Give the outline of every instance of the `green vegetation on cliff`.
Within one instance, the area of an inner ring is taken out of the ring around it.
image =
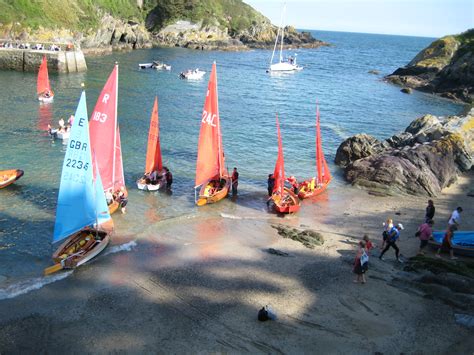
[[[188,20],[195,23],[202,21],[202,26],[211,25],[216,25],[222,28],[227,27],[231,34],[236,33],[265,21],[267,21],[265,17],[240,0],[157,0],[153,1],[149,0],[145,2],[145,7],[151,10],[147,20],[147,26],[150,30],[157,31],[177,20]]]
[[[96,27],[102,15],[99,10],[110,13],[112,16],[134,21],[141,22],[144,20],[144,12],[137,5],[137,0],[0,0],[0,22],[5,26],[10,25],[16,30],[19,29],[15,27],[29,27],[36,30],[38,27],[51,28],[67,28],[73,30],[83,30],[92,27]]]
[[[88,28],[95,28],[99,22],[104,11],[117,18],[143,23],[148,14],[153,20],[147,22],[149,30],[157,30],[177,20],[188,20],[195,23],[202,21],[202,25],[216,25],[223,28],[227,27],[231,33],[240,31],[267,19],[241,0],[144,0],[142,9],[137,4],[137,0],[0,0],[0,23],[4,26],[38,28],[65,28],[73,30],[84,30]]]

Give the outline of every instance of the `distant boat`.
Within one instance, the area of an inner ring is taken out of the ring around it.
[[[64,160],[59,190],[53,239],[53,244],[66,239],[53,254],[54,265],[45,269],[45,274],[49,274],[65,268],[76,268],[99,254],[109,243],[111,231],[101,228],[106,224],[113,225],[103,191],[100,175],[97,171],[94,181],[86,101],[85,93],[83,91],[75,115],[75,119],[71,131],[71,141],[75,144],[68,144]]]
[[[321,136],[320,127],[320,121],[319,106],[317,106],[316,121],[316,164],[317,176],[310,179],[304,181],[299,184],[298,196],[302,199],[312,197],[320,194],[325,191],[332,179],[326,160],[323,153]]]
[[[24,172],[23,170],[17,169],[12,169],[10,170],[0,170],[0,188],[3,188],[8,186],[12,184],[17,180],[23,176]]]
[[[151,69],[162,70],[166,70],[170,71],[171,69],[171,65],[168,65],[162,62],[156,61],[154,61],[150,63],[140,63],[139,66],[140,69]]]
[[[199,136],[196,169],[195,188],[201,186],[198,198],[195,203],[199,206],[220,201],[222,199],[227,196],[231,183],[231,179],[225,166],[225,162],[220,125],[220,119],[218,107],[218,98],[216,64],[214,61],[208,85],[204,107],[201,119],[200,135]]]
[[[163,170],[159,130],[158,105],[158,99],[155,97],[154,105],[152,111],[148,136],[147,150],[145,168],[145,176],[136,181],[138,189],[142,190],[155,191],[166,185],[166,178],[165,173]],[[157,181],[150,181],[150,175],[154,172],[156,172]]]
[[[280,25],[279,25],[276,38],[272,55],[270,62],[270,66],[267,72],[289,72],[298,71],[303,69],[303,67],[297,65],[296,60],[297,55],[291,56],[286,60],[283,59],[284,28],[285,30],[284,20],[286,8],[286,4],[285,4],[282,11]],[[279,55],[279,59],[277,63],[273,63],[278,44],[280,41]]]
[[[278,142],[278,154],[273,176],[275,180],[273,191],[270,199],[276,212],[281,213],[293,213],[299,211],[300,207],[300,201],[297,195],[290,189],[284,186],[285,178],[284,158],[282,144],[279,121],[277,115],[276,119]]]
[[[179,76],[181,79],[196,80],[200,79],[207,73],[204,71],[202,71],[197,68],[193,70],[190,69],[184,72],[181,72]]]
[[[50,84],[48,72],[47,61],[46,56],[43,56],[42,62],[39,69],[37,81],[37,93],[39,101],[45,103],[49,103],[53,101],[54,97],[54,93],[51,89]]]
[[[90,134],[92,153],[95,157],[94,163],[97,162],[99,171],[103,182],[104,192],[111,189],[113,194],[116,195],[122,191],[127,197],[128,193],[125,184],[122,159],[120,134],[117,121],[118,81],[118,64],[115,64],[114,68],[100,94],[90,120]],[[109,210],[111,214],[118,210],[120,203],[115,198],[109,206]]]

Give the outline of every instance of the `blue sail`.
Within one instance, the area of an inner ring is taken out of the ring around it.
[[[99,225],[111,219],[111,217],[109,213],[109,209],[107,203],[104,192],[104,190],[100,174],[97,166],[99,165],[95,164],[96,168],[96,177],[94,185],[95,193],[95,198],[97,218],[97,222]]]
[[[88,118],[85,93],[83,91],[76,111],[75,116],[71,129],[70,136],[64,160],[58,197],[58,201],[56,213],[56,220],[54,229],[53,242],[59,241],[65,238],[87,226],[94,224],[98,216],[103,209],[102,202],[106,205],[105,196],[102,191],[101,200],[95,192],[91,156]],[[100,177],[96,183],[101,185]],[[100,222],[106,219],[101,217]]]

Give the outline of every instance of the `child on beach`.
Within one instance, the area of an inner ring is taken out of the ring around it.
[[[388,236],[393,227],[393,220],[389,218],[383,223],[384,229],[382,233],[383,239],[381,247],[381,250],[383,250],[385,246]]]
[[[368,255],[371,255],[371,251],[374,247],[374,246],[370,240],[367,234],[364,234],[363,238],[363,242],[364,240],[366,246],[365,247],[366,251]]]
[[[366,283],[365,274],[368,269],[368,260],[369,258],[366,252],[366,244],[364,241],[360,241],[354,263],[353,271],[357,276],[355,280],[354,279],[354,283],[360,283],[364,284]]]

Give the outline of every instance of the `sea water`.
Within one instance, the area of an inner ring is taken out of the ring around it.
[[[242,52],[199,51],[176,48],[139,50],[87,58],[88,72],[63,75],[50,74],[51,84],[56,94],[53,104],[41,106],[36,98],[36,73],[0,71],[0,169],[21,168],[26,173],[17,183],[0,191],[0,286],[7,297],[18,291],[16,286],[41,277],[43,268],[51,264],[51,244],[57,197],[65,147],[60,140],[52,141],[45,131],[48,124],[55,126],[60,118],[67,119],[75,110],[84,82],[90,115],[97,98],[116,61],[119,65],[118,121],[120,126],[125,177],[129,193],[128,214],[114,216],[118,236],[124,240],[133,241],[145,233],[160,239],[160,228],[165,225],[178,224],[185,220],[226,217],[239,219],[239,206],[247,207],[265,215],[266,178],[273,171],[277,152],[275,116],[280,116],[286,174],[305,179],[315,175],[315,106],[319,102],[324,152],[335,179],[327,193],[347,188],[340,169],[333,164],[337,147],[348,136],[364,132],[382,139],[402,130],[414,119],[424,114],[445,115],[459,113],[461,106],[438,97],[418,92],[408,95],[401,93],[399,87],[385,83],[382,78],[407,63],[434,39],[428,38],[314,31],[312,35],[332,45],[315,49],[298,49],[286,51],[287,55],[297,55],[298,64],[304,66],[304,71],[282,75],[266,74],[272,50],[254,50]],[[200,120],[207,88],[207,83],[213,60],[217,63],[219,106],[224,149],[228,168],[238,167],[240,174],[238,200],[227,199],[215,205],[199,208],[194,205],[194,175]],[[161,142],[164,164],[170,168],[174,177],[172,194],[137,191],[135,180],[143,174],[150,117],[154,96],[158,96]],[[197,68],[208,72],[202,80],[188,81],[178,79],[180,71]],[[142,70],[137,64],[160,60],[172,66],[172,71]],[[369,74],[369,70],[378,70],[380,75]],[[22,289],[36,288],[27,283]]]

